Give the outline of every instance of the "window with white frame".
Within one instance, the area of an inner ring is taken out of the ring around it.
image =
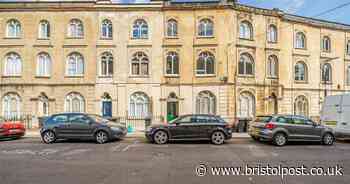
[[[209,91],[203,91],[199,93],[196,99],[196,112],[199,114],[216,114],[216,98],[214,94]]]
[[[247,91],[240,93],[238,101],[237,116],[241,118],[253,118],[255,115],[255,98],[253,94]]]
[[[145,20],[141,19],[138,19],[134,21],[132,31],[132,38],[135,39],[147,39],[148,37],[148,31],[149,31],[147,22]]]
[[[3,97],[2,102],[2,114],[5,119],[13,119],[20,118],[21,112],[21,99],[19,95],[15,93],[8,93]]]
[[[240,27],[239,32],[240,38],[245,39],[251,39],[249,40],[253,39],[253,29],[251,23],[247,21],[244,21],[240,23]]]
[[[298,96],[295,100],[294,105],[294,113],[295,115],[308,116],[308,110],[309,106],[308,105],[308,101],[306,97],[302,95]]]
[[[84,27],[82,21],[78,19],[73,19],[69,22],[68,31],[68,36],[71,38],[82,38],[84,35]]]
[[[179,58],[178,53],[171,51],[172,52],[168,52],[166,58],[166,74],[169,75],[178,75],[179,73]]]
[[[12,19],[7,22],[6,35],[6,37],[11,38],[19,38],[21,35],[21,25],[19,21],[15,19]]]
[[[276,78],[278,77],[278,60],[277,56],[273,55],[272,55],[268,57],[267,69],[267,73],[269,77]]]
[[[322,44],[321,47],[322,45],[322,50],[325,52],[330,52],[331,50],[331,40],[328,36],[324,36],[322,40]]]
[[[305,64],[306,63],[304,63],[300,61],[301,62],[298,62],[295,66],[294,72],[295,74],[294,73],[295,77],[295,81],[307,81],[307,68]]]
[[[11,52],[12,53],[8,53],[5,57],[4,68],[4,75],[7,76],[20,76],[22,71],[22,62],[20,57],[17,53]]]
[[[69,94],[65,97],[65,112],[85,112],[85,102],[84,98],[81,94],[74,92],[73,92]]]
[[[306,36],[303,34],[305,33],[299,32],[297,34],[296,32],[295,43],[295,48],[300,49],[305,49],[306,47]]]
[[[328,63],[326,63],[322,65],[321,76],[321,78],[323,82],[331,82],[332,70],[331,65]]]
[[[106,19],[102,21],[101,26],[101,38],[107,39],[111,39],[113,36],[113,25],[111,21],[107,19]]]
[[[39,33],[38,37],[41,39],[48,39],[50,36],[50,25],[48,21],[46,20],[41,20],[39,23],[39,29],[38,33]]]
[[[254,61],[251,55],[247,53],[242,53],[244,54],[241,54],[238,66],[238,74],[241,75],[254,75]]]
[[[268,28],[268,42],[276,43],[277,41],[277,27],[274,25],[270,25]]]
[[[129,116],[139,118],[144,118],[150,115],[150,100],[149,98],[145,93],[141,92],[135,92],[130,96],[129,103]]]
[[[172,19],[171,19],[167,21],[167,36],[170,37],[177,37],[178,31],[178,24],[176,20]]]
[[[132,56],[131,63],[131,75],[136,76],[145,76],[149,75],[149,61],[148,57],[144,52],[140,51],[138,51]]]
[[[104,52],[101,56],[100,75],[103,76],[112,76],[113,74],[113,57],[112,53],[108,52]]]
[[[80,53],[74,52],[69,55],[68,55],[66,67],[66,75],[71,76],[82,76],[84,73],[84,60],[83,56]]]
[[[198,36],[209,37],[209,36],[213,36],[214,32],[212,31],[214,31],[214,27],[213,22],[209,19],[203,19],[199,21],[198,30]]]
[[[197,67],[196,74],[201,75],[211,75],[215,74],[215,58],[213,54],[211,52],[205,51],[200,53],[197,62]]]
[[[39,54],[38,53],[37,60],[37,76],[50,76],[51,70],[51,59],[48,53],[43,52]]]

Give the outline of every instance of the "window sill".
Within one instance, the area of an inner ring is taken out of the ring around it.
[[[330,49],[329,51],[325,50],[322,50],[322,53],[330,54],[331,53]]]
[[[279,42],[275,41],[269,41],[266,43],[271,44],[277,44]]]
[[[148,78],[151,76],[147,75],[130,75],[129,78]]]
[[[50,76],[35,76],[35,78],[39,78],[48,79],[52,77]]]
[[[306,48],[296,48],[296,47],[293,49],[305,51],[308,49]]]
[[[249,41],[254,41],[254,39],[250,38],[245,38],[239,37],[240,40]]]
[[[80,40],[84,39],[84,36],[80,36],[82,37],[66,37],[66,39],[75,40]]]
[[[293,81],[297,84],[308,84],[308,81]]]
[[[268,76],[267,79],[270,79],[275,80],[280,79],[276,76]]]
[[[20,78],[23,76],[19,75],[3,75],[2,78]]]
[[[100,37],[100,40],[113,40],[113,37]]]
[[[131,37],[131,40],[148,40],[148,37],[144,38],[137,38]]]
[[[321,81],[321,84],[324,85],[331,85],[334,84],[330,81]]]
[[[85,76],[83,75],[66,75],[65,78],[82,78]]]
[[[4,39],[13,40],[18,40],[23,38],[19,37],[6,37],[8,36],[4,37]]]
[[[213,39],[216,37],[214,36],[199,36],[198,34],[197,39]]]
[[[177,74],[165,74],[164,77],[169,78],[178,78],[181,77]]]
[[[46,40],[50,40],[49,36],[48,38],[38,38],[36,39],[40,41],[41,40],[45,41]]]
[[[255,78],[255,75],[247,75],[239,74],[238,77],[241,78]]]
[[[215,74],[196,74],[195,76],[199,78],[213,77],[217,77],[216,76]]]
[[[113,78],[113,75],[99,75],[98,78]]]
[[[177,36],[167,36],[164,38],[169,39],[179,39],[179,37]]]

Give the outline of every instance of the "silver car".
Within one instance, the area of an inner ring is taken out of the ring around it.
[[[332,145],[335,140],[334,133],[333,129],[316,123],[310,119],[303,116],[291,115],[269,115],[265,116],[259,116],[250,124],[248,132],[251,137],[255,140],[265,140],[273,142],[276,146],[284,146],[289,141],[316,141],[320,142],[325,145]]]

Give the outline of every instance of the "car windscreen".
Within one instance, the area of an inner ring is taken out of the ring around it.
[[[111,121],[107,119],[106,119],[101,116],[97,115],[91,115],[91,114],[88,116],[94,120],[94,122],[101,123],[105,123]]]
[[[255,122],[259,122],[266,123],[270,121],[271,121],[272,117],[273,116],[257,116],[255,120]]]

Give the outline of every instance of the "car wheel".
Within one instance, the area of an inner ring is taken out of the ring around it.
[[[224,143],[225,139],[225,136],[223,132],[221,131],[216,131],[212,134],[211,138],[211,142],[216,145],[220,145]]]
[[[102,144],[106,143],[109,139],[108,136],[108,134],[104,131],[98,131],[95,135],[95,139],[97,143]]]
[[[283,133],[277,133],[273,138],[273,143],[278,146],[284,146],[287,142],[287,138],[285,134]]]
[[[156,132],[155,133],[153,136],[153,141],[157,144],[164,144],[168,142],[168,135],[165,131],[161,130],[160,130]]]
[[[42,138],[43,142],[47,144],[50,144],[55,142],[56,140],[56,136],[54,132],[52,131],[47,131],[43,133]]]
[[[332,134],[328,133],[327,133],[323,136],[322,141],[322,143],[325,145],[333,145],[335,140],[334,136]]]

